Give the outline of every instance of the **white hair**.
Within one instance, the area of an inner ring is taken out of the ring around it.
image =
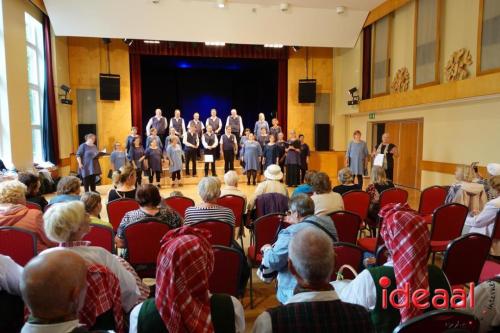
[[[316,227],[312,226],[301,230],[294,235],[289,245],[288,254],[290,260],[297,274],[304,280],[309,283],[315,283],[329,281],[334,268],[334,256],[333,243],[330,237],[323,231]]]
[[[239,177],[236,171],[232,170],[229,170],[224,176],[224,181],[226,185],[231,186],[236,186],[238,182],[239,178]]]
[[[201,179],[198,185],[198,191],[200,196],[204,202],[210,202],[220,197],[221,191],[221,184],[220,180],[216,177],[205,177]]]
[[[72,201],[68,202],[58,203],[50,207],[43,216],[44,222],[44,229],[47,236],[52,241],[61,243],[69,240],[71,235],[78,230],[85,219],[85,207],[83,203],[79,201]]]
[[[20,204],[24,203],[27,190],[26,185],[21,182],[17,180],[12,180],[8,181],[0,182],[0,203],[5,203]]]

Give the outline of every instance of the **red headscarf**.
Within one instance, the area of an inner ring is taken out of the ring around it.
[[[402,289],[408,282],[410,290],[410,294],[417,289],[424,289],[428,290],[429,287],[427,266],[430,237],[427,225],[421,217],[405,203],[406,204],[390,204],[385,206],[380,210],[379,215],[383,220],[381,231],[381,235],[392,257],[397,287]],[[404,322],[422,313],[422,311],[413,307],[409,301],[409,308],[404,307],[400,309],[401,321]],[[405,302],[404,296],[398,301]]]
[[[185,226],[168,232],[162,240],[162,246],[157,260],[156,289],[155,302],[160,315],[168,331],[172,333],[188,332],[192,333],[205,332],[214,332],[211,317],[210,298],[208,288],[208,282],[214,266],[214,257],[211,245],[207,239],[211,236],[207,231]]]

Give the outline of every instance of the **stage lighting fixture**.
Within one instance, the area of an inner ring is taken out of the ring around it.
[[[353,96],[355,92],[356,93],[357,92],[357,88],[355,87],[352,88],[348,90],[350,95]]]
[[[292,46],[292,48],[294,52],[298,52],[301,48],[300,46]]]
[[[60,100],[62,104],[66,104],[71,105],[73,104],[73,101],[70,99],[68,99],[68,94],[70,93],[71,89],[69,86],[62,84],[60,87],[61,90],[64,91],[64,94],[60,94],[57,96],[62,97],[61,100]]]
[[[71,88],[70,87],[63,84],[60,86],[60,89],[64,91],[66,94],[70,92],[71,90]]]
[[[160,44],[160,41],[156,40],[144,40],[143,42],[146,44]]]
[[[226,2],[226,0],[217,0],[216,3],[217,1],[217,6],[220,8],[225,8]]]
[[[225,42],[205,42],[205,45],[208,46],[225,46]]]
[[[135,41],[132,39],[128,39],[124,38],[126,39],[121,40],[130,47],[133,43]]]
[[[352,99],[351,100],[347,102],[347,105],[351,106],[359,104],[360,97],[359,96],[357,92],[358,92],[358,89],[355,87],[352,88],[348,90],[348,92],[350,95]]]

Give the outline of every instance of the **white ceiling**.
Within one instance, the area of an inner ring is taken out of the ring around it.
[[[369,11],[384,1],[382,0],[287,0],[290,6],[287,12],[280,11],[279,4],[284,1],[274,0],[229,0],[223,9],[217,8],[215,0],[161,0],[157,5],[150,0],[44,0],[44,1],[56,35],[63,36],[100,37],[202,42],[209,41],[220,41],[228,43],[253,44],[277,44],[307,46],[338,47],[353,47]],[[346,6],[346,10],[342,15],[337,14],[335,8],[340,5]]]

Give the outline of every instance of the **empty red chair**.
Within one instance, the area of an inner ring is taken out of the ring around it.
[[[212,245],[231,246],[232,241],[234,233],[233,226],[229,223],[222,221],[212,220],[208,219],[208,220],[197,222],[189,225],[193,227],[206,230],[210,232],[211,236],[209,240]]]
[[[40,205],[39,204],[27,201],[26,202],[26,207],[28,207],[30,209],[36,209],[42,211],[43,211]]]
[[[156,260],[161,247],[160,242],[163,237],[170,229],[168,225],[160,222],[153,218],[148,218],[136,223],[126,226],[124,233],[128,251],[128,262],[134,267],[141,278],[147,277],[154,278],[156,273]]]
[[[27,230],[15,227],[0,227],[0,254],[2,254],[10,257],[17,263],[22,266],[26,265],[30,259],[37,255],[37,239],[35,234]]]
[[[370,201],[370,197],[368,193],[363,191],[357,190],[346,192],[342,197],[344,204],[344,210],[351,212],[356,213],[361,217],[362,221],[366,220],[368,212]]]
[[[238,228],[238,236],[240,239],[242,247],[243,249],[243,245],[244,221],[243,221],[246,203],[245,199],[241,197],[233,195],[226,195],[217,199],[217,204],[224,207],[228,208],[232,210],[235,217],[235,227]]]
[[[454,239],[461,236],[463,227],[468,213],[468,208],[462,204],[452,203],[440,207],[435,210],[433,214],[430,241],[430,250],[432,254],[432,261],[434,264],[435,254],[437,252],[444,252],[449,243]]]
[[[229,247],[216,245],[212,247],[214,254],[214,269],[209,279],[209,289],[211,293],[222,293],[231,295],[235,297],[240,297],[239,287],[242,271],[242,264],[244,261],[243,255],[238,251]]]
[[[168,197],[163,200],[164,204],[168,205],[170,207],[175,211],[183,218],[184,220],[185,216],[186,209],[195,205],[194,201],[190,198],[181,196],[171,196],[173,197]]]
[[[121,199],[117,199],[112,201],[107,204],[107,212],[109,221],[113,227],[113,231],[116,232],[118,227],[126,213],[133,210],[139,209],[140,207],[138,202],[132,199],[126,198]]]
[[[447,192],[443,187],[439,186],[432,186],[425,189],[421,192],[418,212],[425,220],[428,224],[432,224],[432,215],[435,209],[436,209],[444,204]]]
[[[451,286],[454,286],[471,282],[477,283],[479,279],[484,264],[488,255],[491,244],[491,239],[487,236],[476,233],[470,233],[453,240],[447,247],[443,261],[442,269],[448,279]]]
[[[358,246],[354,245],[350,243],[340,242],[334,243],[335,259],[335,266],[334,271],[332,275],[332,280],[336,280],[338,272],[341,266],[346,265],[350,265],[358,273],[361,271],[362,267],[363,254],[364,250]],[[354,279],[355,277],[350,270],[343,270],[343,279]]]
[[[337,211],[329,215],[333,222],[335,226],[338,236],[339,242],[345,242],[349,243],[356,244],[358,234],[361,223],[361,219],[358,214],[347,211]]]
[[[443,332],[456,330],[462,332],[467,332],[474,333],[479,331],[479,320],[472,314],[455,310],[434,310],[413,318],[399,325],[394,329],[393,333],[410,333],[433,332]]]
[[[103,225],[91,224],[91,228],[88,234],[85,235],[82,240],[85,241],[90,241],[92,246],[96,246],[101,247],[107,250],[112,253],[114,253],[114,233],[112,228]]]

